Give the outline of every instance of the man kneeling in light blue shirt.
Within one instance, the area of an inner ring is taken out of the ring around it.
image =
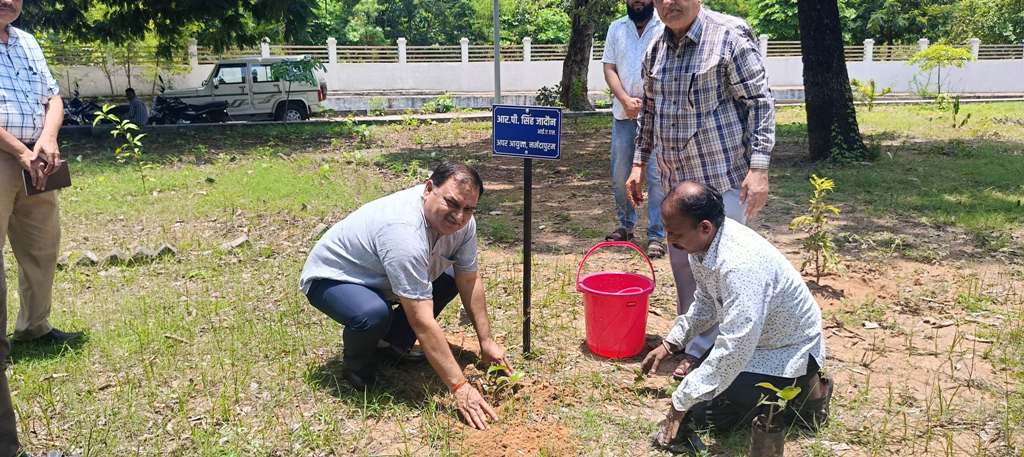
[[[418,339],[429,362],[449,388],[464,419],[475,428],[485,429],[487,420],[497,418],[496,412],[467,380],[451,351],[444,333],[436,319],[447,303],[459,294],[477,332],[483,361],[502,365],[511,372],[504,348],[493,339],[487,315],[483,283],[477,272],[476,224],[472,215],[484,190],[482,180],[475,170],[463,164],[441,163],[425,183],[370,202],[349,215],[326,232],[312,250],[302,272],[300,285],[311,304],[344,326],[344,378],[359,390],[375,384],[379,347],[406,355]]]
[[[726,432],[748,425],[767,406],[759,404],[762,398],[774,398],[772,391],[755,385],[766,381],[780,388],[793,385],[801,388],[801,394],[790,402],[783,416],[783,422],[815,429],[826,420],[832,388],[831,382],[818,373],[825,363],[825,341],[822,334],[820,309],[800,274],[783,254],[753,230],[725,216],[722,195],[711,187],[691,181],[684,181],[676,186],[663,202],[662,211],[670,244],[688,253],[697,287],[693,304],[685,315],[679,316],[663,343],[649,353],[641,363],[644,373],[656,368],[668,354],[682,351],[688,341],[716,324],[720,331],[706,360],[683,378],[673,396],[666,422],[656,440],[657,445],[668,446],[688,440],[695,448],[700,443],[691,430],[710,428]]]

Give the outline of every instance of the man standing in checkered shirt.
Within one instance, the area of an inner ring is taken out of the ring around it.
[[[66,333],[52,327],[48,322],[60,237],[57,194],[53,191],[27,196],[21,170],[30,171],[34,187],[44,189],[47,177],[55,171],[61,162],[57,139],[63,116],[63,104],[38,44],[33,36],[10,25],[21,13],[23,0],[0,0],[0,150],[0,237],[0,361],[0,457],[23,455],[17,436],[15,414],[7,381],[3,368],[10,351],[10,344],[6,336],[7,296],[2,250],[4,243],[8,238],[19,267],[19,294],[22,304],[15,327],[14,338],[18,340],[52,343],[62,343],[80,337],[81,333]]]
[[[774,106],[757,40],[749,26],[741,19],[712,11],[702,6],[701,0],[654,0],[655,6],[664,26],[663,32],[648,49],[643,65],[644,87],[633,168],[626,184],[631,200],[637,205],[643,198],[642,186],[646,165],[654,154],[662,185],[667,192],[683,181],[694,181],[714,188],[722,194],[727,217],[743,223],[755,217],[766,203],[768,192],[768,168],[774,144]],[[696,286],[686,252],[675,246],[669,246],[669,255],[678,294],[678,314],[685,314],[693,300]],[[679,380],[696,366],[699,360],[714,344],[719,329],[715,327],[691,341],[685,349],[684,358],[673,374]]]

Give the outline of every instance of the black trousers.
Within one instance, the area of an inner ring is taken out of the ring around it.
[[[763,382],[767,382],[780,389],[786,386],[797,386],[801,388],[800,394],[788,404],[783,416],[784,425],[794,425],[811,429],[818,429],[827,420],[828,404],[831,394],[831,381],[821,376],[819,372],[820,368],[813,357],[809,357],[807,374],[796,378],[786,378],[747,372],[741,372],[725,391],[711,400],[698,403],[688,411],[684,422],[694,429],[701,430],[710,429],[723,432],[728,432],[750,426],[753,418],[762,413],[766,413],[769,406],[759,404],[764,397],[771,401],[778,399],[773,391],[755,385]]]

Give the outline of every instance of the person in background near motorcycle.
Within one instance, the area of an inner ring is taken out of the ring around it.
[[[0,190],[0,451],[0,457],[25,456],[18,441],[15,414],[4,368],[10,352],[10,344],[6,336],[7,296],[2,248],[8,238],[19,267],[19,293],[21,308],[16,320],[14,340],[62,344],[81,337],[82,333],[65,333],[53,327],[48,321],[60,239],[60,229],[57,194],[53,191],[27,196],[21,170],[29,171],[34,188],[44,189],[47,177],[55,171],[61,163],[57,137],[63,118],[63,102],[58,95],[59,89],[46,64],[42,50],[32,35],[10,25],[21,13],[23,0],[0,0],[0,49],[6,58],[0,66],[0,92],[5,102],[0,105]]]
[[[126,118],[139,127],[147,125],[149,118],[148,110],[146,104],[137,97],[133,88],[129,88],[125,90],[125,95],[128,100],[128,111]]]

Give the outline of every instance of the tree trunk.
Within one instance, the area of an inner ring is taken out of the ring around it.
[[[570,9],[571,25],[571,32],[562,71],[560,100],[563,106],[574,111],[594,110],[587,97],[588,75],[594,28],[592,16],[588,11],[591,3],[597,0],[572,0]]]
[[[837,0],[798,0],[798,11],[803,67],[803,76],[806,101],[807,126],[810,157],[814,160],[831,158],[846,161],[858,161],[870,158],[860,134],[845,59]]]

